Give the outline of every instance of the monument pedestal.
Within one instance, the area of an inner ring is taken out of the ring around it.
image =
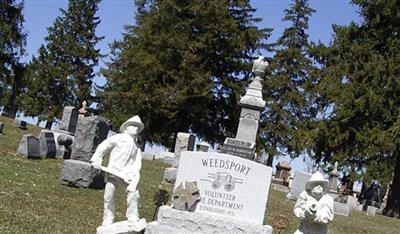
[[[137,222],[133,223],[126,221],[117,222],[110,225],[97,227],[97,231],[96,234],[119,234],[138,233],[142,231],[142,230],[146,228],[147,224],[145,219],[141,219]]]
[[[157,221],[149,223],[144,234],[161,234],[163,233],[168,234],[172,233],[176,234],[197,233],[224,233],[228,234],[235,233],[255,233],[272,234],[273,228],[268,225],[259,225],[238,220],[224,218],[207,214],[195,212],[182,211],[174,209],[168,206],[161,206],[159,209]]]

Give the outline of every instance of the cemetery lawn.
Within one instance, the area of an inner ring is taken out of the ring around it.
[[[5,123],[4,135],[0,135],[0,233],[95,233],[95,228],[101,224],[103,208],[103,190],[80,189],[60,185],[58,181],[61,167],[62,160],[47,159],[43,160],[27,160],[15,154],[22,135],[30,133],[38,137],[40,129],[35,126],[28,125],[28,130],[20,130],[12,126],[13,121],[0,116],[0,121]],[[400,220],[382,216],[370,217],[361,212],[353,211],[349,217],[335,216],[334,222],[329,226],[330,234],[355,233],[399,233],[400,227]],[[155,208],[153,198],[162,178],[164,169],[167,165],[159,161],[143,161],[140,185],[140,215],[148,221],[152,220]],[[286,215],[289,219],[289,228],[280,233],[292,233],[297,229],[299,222],[292,214],[293,203],[286,200],[284,193],[270,190],[267,213],[264,223],[271,225],[273,218],[279,215]],[[126,204],[123,191],[119,191],[117,201],[117,215],[116,220],[123,220]]]

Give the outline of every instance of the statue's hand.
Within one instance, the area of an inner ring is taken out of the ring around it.
[[[103,166],[99,163],[93,162],[91,164],[95,170],[96,169],[101,170],[101,166]]]

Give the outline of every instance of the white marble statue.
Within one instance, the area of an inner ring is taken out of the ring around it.
[[[143,130],[144,126],[139,116],[134,116],[121,125],[120,129],[120,133],[112,136],[103,141],[97,148],[94,154],[90,160],[94,168],[102,170],[106,172],[106,181],[107,181],[104,193],[104,210],[102,226],[113,225],[115,213],[115,200],[116,190],[119,186],[126,190],[127,196],[127,208],[126,215],[128,223],[134,226],[139,220],[138,205],[139,193],[137,187],[140,177],[140,172],[142,164],[141,150],[138,146],[137,139],[138,134]],[[110,152],[109,162],[107,167],[102,166],[103,157],[109,152]]]
[[[301,193],[298,198],[294,207],[294,212],[295,216],[301,219],[301,224],[298,230],[296,230],[295,234],[309,234],[313,233],[323,234],[328,233],[328,224],[333,220],[334,216],[334,202],[333,198],[329,194],[325,194],[328,184],[328,180],[325,180],[323,176],[320,172],[314,173],[306,184],[306,190]]]

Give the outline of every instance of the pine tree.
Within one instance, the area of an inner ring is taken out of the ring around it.
[[[3,114],[11,118],[14,118],[18,108],[18,97],[24,87],[24,80],[25,66],[19,61],[24,52],[24,48],[26,44],[26,34],[23,30],[22,26],[24,19],[22,12],[24,4],[23,2],[17,3],[13,0],[5,0],[0,2],[0,106],[4,106],[4,112]]]
[[[318,135],[315,145],[314,152],[317,160],[329,162],[339,161],[342,167],[353,172],[353,176],[362,177],[363,181],[367,182],[373,179],[379,180],[382,184],[386,184],[393,179],[393,186],[387,202],[385,214],[400,217],[400,94],[400,53],[400,6],[397,0],[379,1],[355,0],[352,2],[359,6],[363,21],[360,25],[352,23],[348,26],[334,26],[334,42],[328,47],[319,46],[317,57],[323,66],[320,83],[318,85],[320,107],[322,112]]]
[[[102,99],[100,107],[102,113],[112,119],[114,126],[118,126],[126,119],[135,114],[140,115],[146,127],[142,135],[144,142],[161,144],[172,148],[177,131],[192,132],[212,143],[223,141],[226,135],[232,135],[236,129],[239,111],[237,103],[244,83],[248,81],[250,64],[254,58],[253,55],[265,46],[264,41],[269,35],[270,29],[259,29],[253,25],[261,19],[253,17],[254,10],[246,0],[234,1],[221,1],[217,0],[207,1],[184,1],[169,0],[165,1],[137,1],[138,10],[136,18],[137,25],[127,27],[124,38],[113,45],[113,58],[107,69],[103,72],[107,80],[107,84],[99,94]]]
[[[282,36],[278,39],[274,45],[274,50],[275,54],[270,63],[269,70],[269,74],[266,82],[264,82],[264,96],[267,100],[267,106],[261,117],[261,123],[259,139],[260,145],[265,148],[268,158],[267,164],[272,166],[273,158],[277,155],[284,154],[288,154],[292,157],[296,157],[307,148],[307,135],[309,123],[312,116],[309,106],[311,105],[310,101],[309,88],[311,77],[311,72],[313,68],[312,63],[308,56],[309,43],[307,31],[309,18],[314,11],[309,5],[307,0],[295,0],[286,11],[283,21],[290,22],[290,26],[284,30]]]
[[[61,117],[63,108],[68,105],[79,106],[81,102],[85,100],[89,103],[93,100],[91,95],[92,81],[94,77],[94,67],[98,64],[98,60],[101,56],[100,51],[94,47],[102,38],[95,35],[95,30],[100,21],[96,14],[100,0],[70,0],[66,11],[61,8],[61,16],[57,17],[52,26],[48,28],[48,35],[45,39],[45,43],[39,50],[39,55],[33,59],[29,67],[29,73],[31,80],[29,90],[25,97],[24,109],[27,115],[36,116],[47,119],[50,127],[53,120]]]

